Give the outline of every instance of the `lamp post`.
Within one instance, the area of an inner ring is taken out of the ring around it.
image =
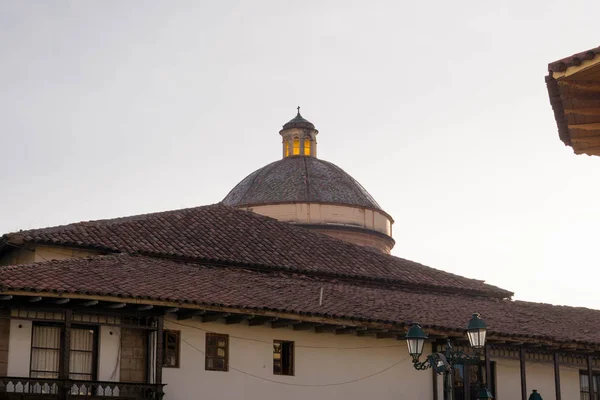
[[[409,353],[412,357],[414,369],[423,370],[433,368],[436,373],[441,374],[451,369],[458,364],[469,364],[478,366],[477,380],[478,378],[478,388],[476,394],[476,399],[493,399],[492,395],[483,382],[481,362],[481,353],[485,345],[487,329],[485,322],[481,319],[479,314],[474,313],[468,324],[466,331],[470,345],[475,351],[475,355],[471,356],[459,350],[454,350],[449,340],[444,351],[427,356],[426,361],[420,362],[419,359],[422,354],[425,341],[428,337],[418,323],[413,323],[407,332],[406,339]]]

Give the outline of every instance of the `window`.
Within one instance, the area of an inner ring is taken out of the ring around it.
[[[228,335],[212,333],[206,333],[205,369],[215,371],[228,371]]]
[[[289,341],[285,341],[275,340],[273,344],[273,374],[278,375],[283,375],[294,376],[294,342]]]
[[[300,141],[298,138],[294,138],[293,141],[293,155],[300,155]]]
[[[589,375],[585,372],[580,372],[580,400],[592,400],[590,396],[589,389],[590,389],[589,382]],[[593,400],[596,400],[600,399],[600,394],[598,393],[598,389],[600,386],[600,375],[594,375],[592,380],[594,391],[594,396]]]
[[[180,331],[166,330],[163,333],[163,366],[168,367],[179,368],[180,350]]]
[[[85,380],[93,380],[95,375],[96,329],[74,328],[71,331],[70,356],[70,368],[69,375],[70,379]]]
[[[304,155],[309,156],[310,156],[311,152],[311,143],[309,138],[305,138],[304,141]]]
[[[35,378],[59,378],[60,362],[60,351],[61,331],[60,327],[53,326],[33,325],[30,373],[30,377]]]
[[[444,381],[444,400],[474,400],[477,393],[478,386],[477,383],[477,375],[478,365],[459,365],[454,366],[454,374],[446,373]],[[490,362],[492,381],[488,383],[486,381],[486,375],[485,362],[482,362],[482,377],[488,388],[494,396],[496,396],[495,383],[495,375],[496,373],[495,362]]]
[[[39,324],[33,325],[32,340],[32,345],[30,369],[30,376],[34,378],[59,378],[60,372],[62,366],[60,361],[63,338],[62,332],[62,328],[58,326]],[[97,330],[93,328],[82,327],[76,328],[71,328],[71,339],[69,353],[69,375],[70,379],[86,380],[91,380],[95,379],[96,371]]]
[[[290,146],[289,142],[286,142],[285,145],[285,157],[288,157],[290,154]]]

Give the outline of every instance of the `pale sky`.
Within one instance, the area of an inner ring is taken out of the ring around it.
[[[319,158],[334,162],[362,183],[394,220],[395,255],[515,291],[515,299],[600,308],[598,258],[600,222],[600,157],[577,156],[559,140],[544,81],[548,63],[599,45],[597,17],[600,1],[420,1],[120,1],[36,1],[0,0],[0,233],[91,220],[218,203],[244,176],[281,156],[280,126],[295,116],[296,105],[319,130]]]

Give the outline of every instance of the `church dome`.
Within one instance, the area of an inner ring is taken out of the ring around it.
[[[237,207],[264,204],[309,202],[310,203],[326,203],[364,207],[381,211],[381,207],[367,191],[354,179],[339,167],[332,163],[312,157],[295,156],[282,159],[267,165],[250,174],[231,190],[222,202],[226,205]]]
[[[316,137],[318,133],[313,124],[301,116],[298,107],[298,113],[295,118],[286,123],[281,131],[283,158],[267,165],[251,173],[233,188],[221,202],[225,205],[248,210],[283,221],[301,225],[339,239],[389,253],[395,243],[392,237],[392,229],[393,219],[380,206],[361,184],[335,164],[316,158],[317,148]]]

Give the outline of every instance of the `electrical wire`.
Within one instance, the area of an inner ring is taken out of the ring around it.
[[[295,347],[301,348],[324,349],[352,350],[373,349],[380,349],[391,348],[404,347],[404,345],[400,345],[376,346],[364,346],[346,347],[324,346],[320,346],[302,345],[296,344]],[[204,329],[200,327],[182,323],[172,320],[165,320],[165,323],[171,323],[182,326],[190,328],[195,329],[208,333],[221,333]],[[272,345],[272,342],[253,338],[243,337],[239,336],[229,335],[229,337],[237,339],[244,340]]]
[[[283,382],[272,379],[262,377],[242,370],[229,365],[228,366],[230,369],[250,377],[272,383],[288,386],[313,387],[326,387],[339,386],[353,383],[368,379],[375,376],[383,373],[405,362],[410,356],[404,358],[383,369],[371,374],[358,378],[346,381],[340,382],[321,384],[303,384],[287,382]],[[180,340],[192,348],[205,356],[206,353],[186,340],[182,339]]]

